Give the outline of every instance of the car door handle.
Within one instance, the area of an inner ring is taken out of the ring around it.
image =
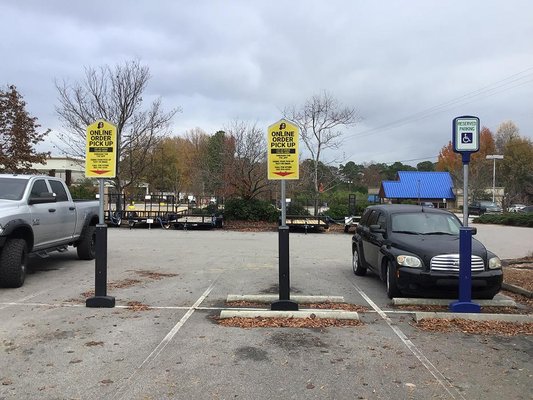
[[[75,209],[76,208],[72,206],[70,207],[69,208],[70,211],[74,211]]]
[[[51,212],[51,213],[56,211],[57,210],[52,208],[47,210],[50,212]]]

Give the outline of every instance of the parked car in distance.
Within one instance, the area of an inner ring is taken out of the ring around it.
[[[434,208],[434,204],[430,202],[423,202],[419,204],[421,205],[421,206],[430,208]]]
[[[507,211],[510,212],[517,212],[527,206],[523,204],[512,204],[508,207]]]
[[[533,211],[533,206],[525,206],[525,207],[517,211],[517,212],[522,213],[532,213]]]
[[[451,295],[457,298],[459,279],[459,232],[462,224],[455,214],[443,209],[429,208],[413,205],[377,205],[368,207],[363,214],[352,240],[352,266],[354,274],[362,277],[369,269],[380,277],[386,284],[387,296],[391,298],[406,295]],[[489,251],[476,239],[472,238],[471,272],[472,298],[491,299],[500,291],[503,279],[501,261],[496,255]]]
[[[503,209],[494,202],[481,200],[483,201],[476,201],[472,202],[469,206],[469,214],[474,215],[482,215],[485,213],[501,213]]]

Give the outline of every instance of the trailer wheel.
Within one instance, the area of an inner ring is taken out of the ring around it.
[[[0,257],[0,284],[4,287],[9,287],[16,288],[22,286],[25,280],[27,268],[28,254],[27,244],[25,240],[16,238],[18,239],[8,239],[5,244]]]
[[[96,252],[96,227],[93,225],[91,225],[86,228],[78,242],[77,247],[77,253],[79,258],[83,260],[91,260],[95,258]]]

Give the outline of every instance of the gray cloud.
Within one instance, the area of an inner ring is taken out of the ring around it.
[[[331,160],[363,162],[389,162],[434,157],[451,138],[451,120],[457,115],[472,114],[480,117],[482,124],[495,131],[501,122],[513,119],[523,135],[532,138],[531,100],[533,89],[533,23],[533,3],[529,1],[413,1],[409,2],[299,1],[195,1],[94,1],[90,3],[62,1],[11,1],[0,2],[0,12],[4,22],[0,27],[2,60],[0,67],[1,84],[15,84],[23,94],[30,111],[45,128],[61,129],[53,109],[58,101],[53,79],[76,81],[82,77],[85,66],[111,65],[135,58],[150,67],[152,77],[145,98],[161,96],[167,108],[180,106],[184,111],[174,119],[174,132],[179,135],[196,126],[213,133],[235,118],[245,119],[266,127],[281,116],[279,110],[289,105],[302,104],[312,95],[327,90],[344,104],[355,107],[363,119],[361,123],[346,130],[344,144],[339,152],[328,154]]]

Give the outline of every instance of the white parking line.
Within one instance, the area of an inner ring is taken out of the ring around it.
[[[118,389],[112,399],[128,399],[132,397],[127,394],[131,388],[130,382],[141,372],[142,368],[153,360],[157,358],[159,354],[160,354],[198,307],[205,299],[213,289],[220,275],[219,275],[196,302],[191,306],[185,314],[163,339],[159,344],[144,360]]]
[[[386,315],[387,314],[376,305],[355,283],[351,282],[352,285],[365,300],[381,317],[412,353],[424,366],[428,371],[446,391],[453,399],[459,398],[465,400],[465,398],[437,368],[423,354],[407,337],[400,329],[398,326],[394,325],[391,319]],[[455,395],[450,389],[451,388],[455,389]]]
[[[34,298],[40,295],[51,291],[56,289],[59,286],[55,286],[57,287],[50,288],[33,294],[25,297],[15,302],[9,302],[1,303],[2,305],[0,308],[0,310],[7,308],[11,306],[19,305],[27,300]]]

